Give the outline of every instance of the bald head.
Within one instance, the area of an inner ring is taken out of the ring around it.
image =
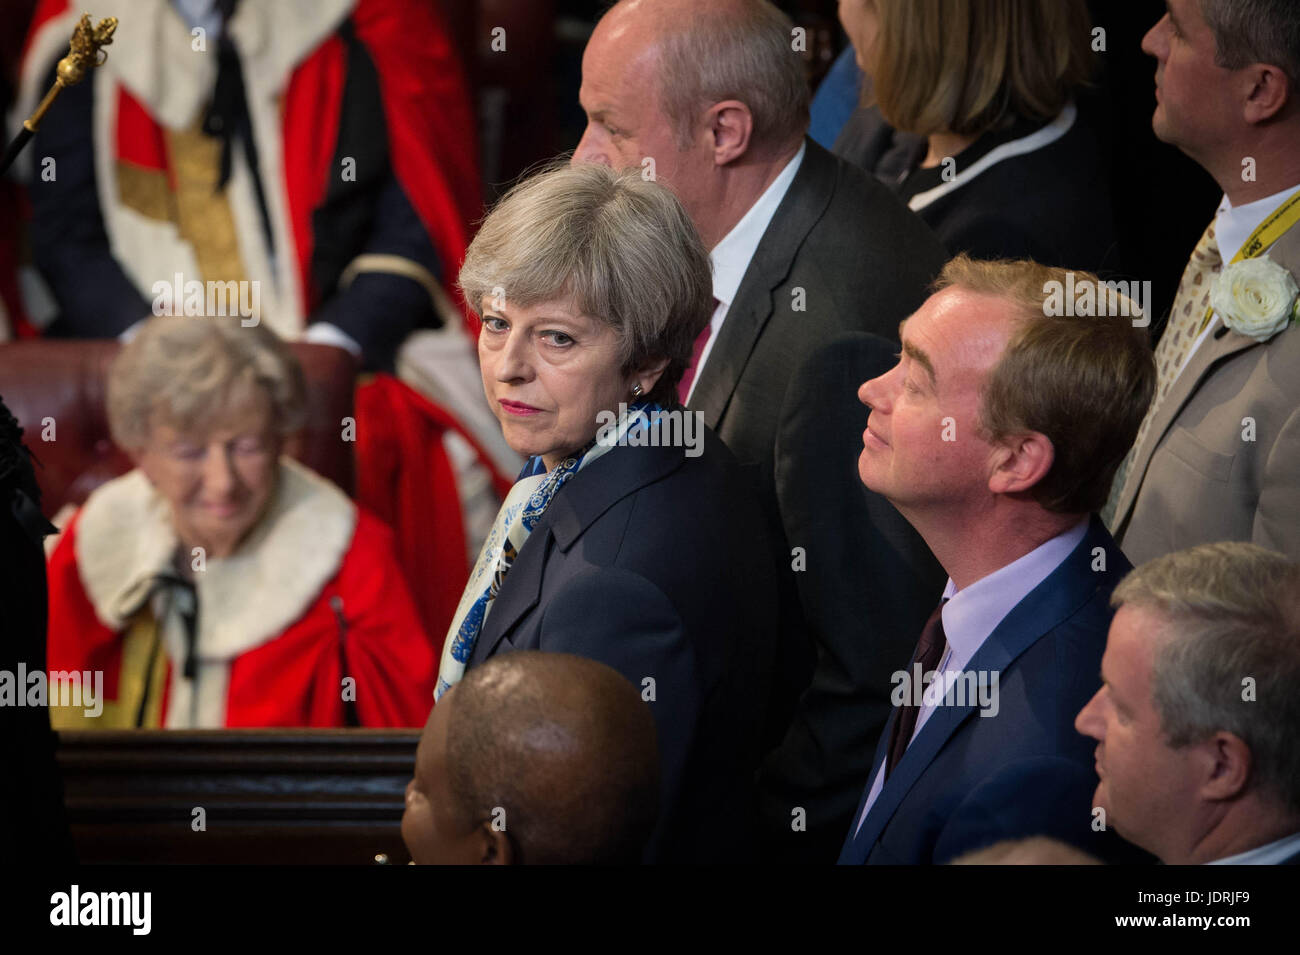
[[[800,143],[809,121],[809,92],[802,58],[793,41],[793,22],[768,0],[711,0],[706,5],[693,0],[624,0],[611,9],[598,25],[591,42],[607,37],[644,58],[640,64],[655,69],[660,107],[676,132],[680,145],[688,144],[706,110],[717,103],[734,100],[745,104],[753,119],[752,145],[755,150],[783,152]]]
[[[445,775],[453,812],[464,825],[495,833],[515,862],[546,864],[569,863],[636,863],[657,817],[659,776],[655,729],[651,713],[632,684],[608,665],[566,654],[521,651],[492,659],[471,671],[435,708],[445,710]]]
[[[580,103],[589,121],[573,161],[601,163],[621,169],[636,168],[674,191],[682,201],[709,249],[713,247],[743,216],[799,149],[808,124],[809,98],[803,55],[794,48],[791,21],[767,0],[719,0],[705,4],[676,0],[625,0],[612,8],[598,24],[584,52]]]

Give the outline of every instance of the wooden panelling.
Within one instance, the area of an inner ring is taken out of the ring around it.
[[[418,730],[237,730],[215,731],[138,730],[119,732],[67,732],[60,734],[59,760],[64,776],[67,811],[78,855],[82,863],[374,864],[376,855],[385,854],[392,865],[408,862],[399,831],[404,788],[411,777]],[[201,808],[206,829],[196,830]]]

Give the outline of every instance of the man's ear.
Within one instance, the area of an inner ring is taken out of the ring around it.
[[[504,830],[495,828],[491,821],[484,821],[476,832],[480,856],[479,864],[492,865],[515,865],[515,853],[511,839]]]
[[[743,157],[749,149],[753,130],[753,118],[748,106],[739,100],[727,100],[715,104],[708,110],[707,119],[713,142],[714,161],[716,166],[725,166]]]
[[[1208,801],[1223,801],[1238,797],[1247,787],[1251,774],[1253,762],[1249,747],[1240,737],[1225,731],[1219,731],[1198,746],[1196,757],[1200,779],[1199,794]]]
[[[1257,64],[1246,68],[1248,77],[1252,83],[1245,105],[1244,119],[1251,124],[1262,123],[1277,115],[1284,107],[1293,94],[1291,82],[1283,71],[1274,66],[1266,64]]]
[[[1038,432],[1029,431],[1010,435],[998,442],[994,462],[994,469],[989,479],[989,491],[1000,494],[1013,494],[1027,492],[1046,477],[1054,461],[1054,448],[1050,439]]]

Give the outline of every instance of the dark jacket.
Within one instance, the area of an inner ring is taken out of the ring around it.
[[[944,248],[925,225],[875,179],[808,140],[805,158],[759,244],[694,389],[689,407],[704,413],[706,423],[724,440],[756,486],[772,532],[781,591],[781,635],[778,674],[766,721],[766,746],[777,745],[789,724],[799,695],[812,677],[813,653],[792,563],[791,548],[800,547],[809,565],[825,566],[830,554],[842,550],[843,530],[831,523],[798,519],[807,512],[807,484],[785,487],[775,464],[781,421],[799,422],[798,409],[811,407],[809,396],[790,388],[794,373],[809,353],[842,331],[868,331],[896,341],[899,323],[924,303],[929,285],[945,261]],[[810,449],[809,466],[822,466],[826,484],[836,483],[830,475],[847,465],[828,446]],[[818,613],[824,619],[847,620],[851,607],[829,608]],[[861,567],[836,567],[835,572],[855,576]],[[824,478],[816,474],[810,484],[817,487]]]
[[[1057,139],[1053,125],[1021,120],[1005,129],[990,131],[952,158],[952,164],[920,168],[929,146],[925,137],[897,131],[886,123],[878,108],[860,108],[843,128],[834,152],[874,174],[922,217],[953,255],[964,252],[978,259],[1030,258],[1046,265],[1109,273],[1121,268],[1108,171],[1097,132],[1089,125],[1086,107],[1072,107],[1074,119]],[[946,187],[950,191],[929,200],[934,190]],[[998,159],[1009,150],[1028,150]]]
[[[930,715],[883,786],[860,829],[856,828],[871,782],[886,753],[897,709],[881,739],[840,856],[841,864],[943,864],[962,854],[1003,840],[1041,835],[1056,838],[1109,861],[1144,861],[1144,856],[1109,831],[1095,831],[1092,799],[1098,782],[1094,767],[1095,742],[1074,730],[1075,717],[1099,687],[1100,664],[1113,611],[1108,602],[1113,588],[1132,567],[1095,515],[1084,538],[1065,560],[1003,619],[968,663],[966,671],[999,673],[996,715],[982,716],[976,704],[940,706]]]
[[[46,669],[47,593],[43,537],[55,530],[40,512],[41,497],[27,449],[22,442],[22,430],[0,400],[0,671],[6,671],[17,684],[20,668],[29,675]],[[15,864],[65,864],[75,861],[64,811],[62,785],[55,758],[56,740],[44,705],[0,706],[0,858]],[[15,685],[16,693],[26,696],[30,686]]]
[[[856,469],[870,410],[856,398],[860,383],[884,373],[896,364],[897,344],[866,333],[850,332],[818,347],[792,378],[791,390],[805,400],[789,404],[777,448],[777,475],[790,494],[784,518],[791,528],[802,528],[828,543],[808,558],[806,569],[796,574],[800,598],[817,653],[814,674],[781,745],[765,757],[759,780],[764,859],[771,861],[830,864],[835,860],[871,766],[872,752],[890,716],[891,675],[905,665],[948,577],[919,535],[886,498],[864,487]],[[790,540],[806,536],[795,531]]]
[[[758,726],[769,683],[776,624],[774,576],[760,514],[730,452],[707,430],[702,454],[689,458],[681,447],[616,447],[576,474],[557,494],[514,561],[471,655],[469,666],[517,648],[565,652],[599,660],[617,669],[642,691],[655,716],[662,767],[661,817],[645,857],[652,862],[738,861],[752,851],[753,774],[758,760]]]

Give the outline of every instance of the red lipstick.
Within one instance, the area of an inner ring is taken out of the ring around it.
[[[526,416],[539,413],[541,409],[532,406],[524,403],[500,399],[499,403],[503,410],[510,414],[522,416]]]

